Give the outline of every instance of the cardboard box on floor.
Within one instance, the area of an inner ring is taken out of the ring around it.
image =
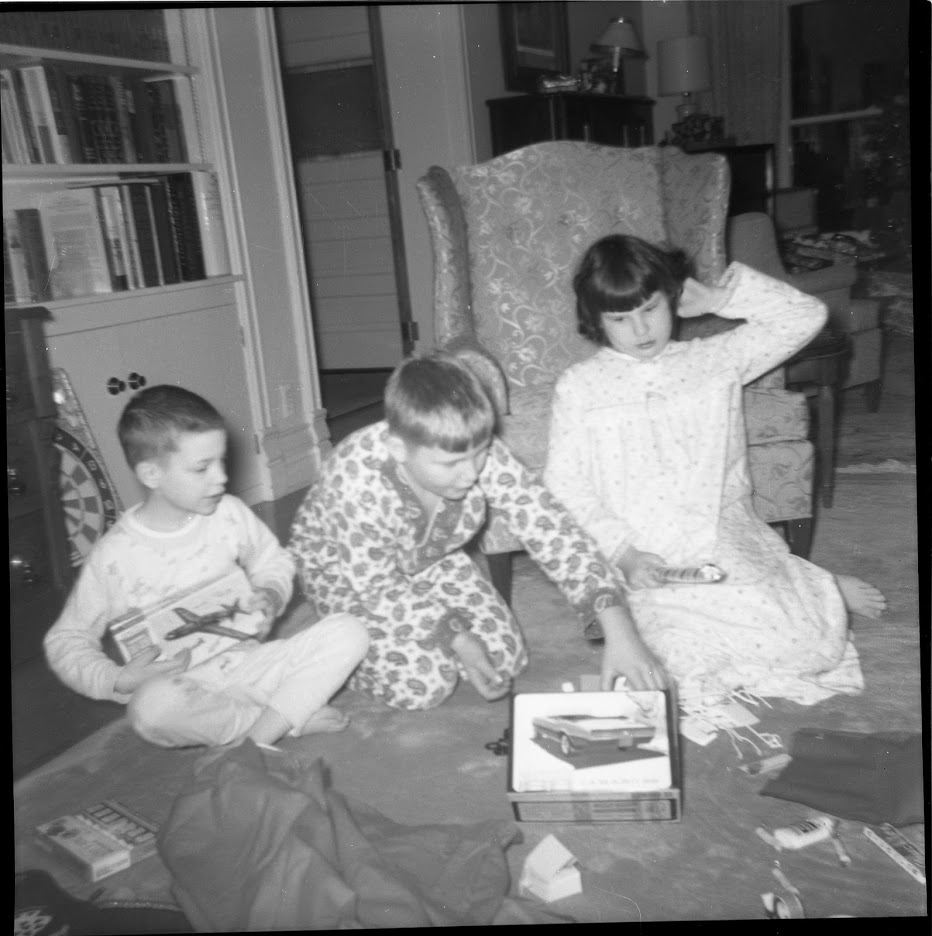
[[[678,821],[681,817],[682,787],[675,700],[672,690],[617,690],[613,692],[590,691],[516,694],[511,704],[508,796],[518,821],[593,822],[652,820]]]

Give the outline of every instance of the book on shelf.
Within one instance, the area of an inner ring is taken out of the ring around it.
[[[97,153],[91,121],[89,105],[84,86],[80,75],[68,73],[65,79],[70,93],[71,109],[74,128],[76,129],[81,156],[80,162],[87,163],[97,162]]]
[[[2,120],[6,135],[9,141],[11,161],[18,164],[27,164],[31,162],[29,144],[27,140],[18,98],[14,85],[12,70],[4,67],[0,72],[0,108],[2,112]]]
[[[115,93],[107,75],[86,74],[80,77],[89,103],[89,113],[93,140],[97,155],[96,161],[104,164],[123,163],[127,162],[121,133]]]
[[[229,252],[217,179],[215,173],[204,171],[192,171],[191,177],[198,217],[200,238],[204,262],[205,275],[209,277],[225,275],[230,272]]]
[[[123,183],[119,188],[122,210],[126,225],[128,237],[128,259],[132,285],[131,288],[143,288],[149,285],[158,285],[158,283],[147,283],[142,258],[139,235],[139,228],[145,224],[145,219],[137,220],[131,197],[129,183]]]
[[[41,152],[37,133],[26,92],[23,77],[20,69],[14,68],[10,71],[19,121],[20,121],[27,144],[28,163],[35,164],[42,162]]]
[[[36,301],[32,295],[24,250],[19,231],[19,223],[14,210],[4,211],[3,218],[5,299],[9,302],[18,303],[30,303]]]
[[[182,590],[147,608],[130,610],[108,624],[107,633],[118,658],[124,664],[143,651],[155,645],[161,649],[159,659],[169,659],[184,650],[191,650],[191,666],[202,662],[255,636],[263,622],[262,613],[247,610],[253,591],[245,572],[238,567],[232,572],[218,578],[198,583]]]
[[[152,162],[182,163],[186,161],[186,151],[175,92],[174,82],[170,78],[149,80],[145,82],[145,104],[148,109],[152,135]]]
[[[147,186],[147,196],[152,206],[152,215],[158,249],[158,254],[162,267],[162,279],[165,284],[173,284],[181,282],[181,275],[175,250],[172,227],[169,217],[168,197],[165,186],[157,179],[152,179],[153,184]]]
[[[117,75],[112,75],[107,78],[112,90],[115,106],[123,153],[123,162],[133,163],[138,161],[135,143],[136,132],[135,127],[136,119],[134,98],[131,87],[131,81]]]
[[[42,162],[50,164],[66,164],[71,162],[71,151],[64,118],[57,92],[57,82],[53,73],[44,65],[22,66],[17,71],[21,74],[33,124],[38,140]],[[53,94],[58,106],[53,103]]]
[[[19,228],[19,235],[23,250],[29,284],[30,301],[44,301],[51,298],[50,277],[39,210],[35,208],[16,209],[15,213]]]
[[[151,185],[141,182],[129,182],[121,184],[121,192],[124,198],[124,207],[128,207],[132,217],[132,221],[138,253],[142,281],[145,287],[161,286],[165,282],[153,212],[153,207],[149,190]]]
[[[97,202],[98,210],[111,279],[111,284],[114,291],[131,289],[128,267],[128,247],[126,226],[122,214],[119,189],[116,185],[99,185],[93,187]]]
[[[112,292],[112,285],[95,192],[89,188],[74,188],[51,193],[44,196],[39,210],[41,217],[51,284],[51,298],[56,299],[87,296]]]
[[[200,235],[200,225],[193,184],[190,173],[165,174],[160,177],[165,192],[172,237],[181,281],[189,281],[203,279],[205,275],[204,259]]]
[[[132,5],[132,9],[119,10],[59,10],[44,4],[42,8],[31,10],[3,10],[0,14],[0,28],[3,32],[5,42],[10,44],[153,61],[170,61],[170,52],[163,10]]]
[[[74,813],[61,816],[37,826],[35,832],[36,841],[46,851],[62,859],[84,879],[95,882],[125,869],[156,853],[158,825],[128,808],[118,800],[105,800]]]

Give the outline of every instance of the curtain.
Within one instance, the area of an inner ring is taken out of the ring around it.
[[[724,116],[725,134],[735,137],[738,144],[761,143],[778,143],[780,135],[784,8],[783,0],[690,0],[691,32],[709,38],[713,79],[710,113]]]

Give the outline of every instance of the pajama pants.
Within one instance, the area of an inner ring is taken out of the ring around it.
[[[455,653],[437,640],[423,637],[425,630],[432,631],[437,611],[424,606],[442,604],[444,611],[455,610],[468,624],[470,632],[482,641],[492,666],[503,676],[514,677],[526,667],[528,658],[523,636],[511,611],[465,551],[457,551],[410,578],[410,587],[393,608],[393,620],[367,613],[347,578],[322,572],[313,576],[314,593],[306,595],[321,615],[347,610],[365,623],[369,631],[369,651],[349,681],[350,688],[379,699],[391,707],[410,710],[431,708],[440,704],[452,694],[464,672]]]
[[[271,707],[291,726],[290,735],[298,735],[310,716],[323,707],[342,685],[366,653],[368,639],[364,625],[348,614],[337,614],[324,619],[290,637],[261,643],[247,641],[179,674],[151,679],[138,687],[128,705],[128,715],[134,730],[147,741],[166,748],[199,745],[219,746],[243,740],[262,712]]]

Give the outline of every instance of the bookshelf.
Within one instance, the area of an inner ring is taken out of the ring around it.
[[[5,306],[8,311],[38,305],[48,310],[44,331],[51,367],[66,370],[124,507],[138,500],[138,489],[114,435],[117,418],[136,387],[167,382],[181,384],[213,401],[226,418],[231,438],[229,490],[253,502],[262,486],[253,365],[248,359],[248,303],[244,297],[242,263],[227,235],[231,203],[230,149],[219,118],[226,105],[214,74],[211,14],[202,10],[64,11],[0,11],[0,72],[4,77],[3,187]],[[27,105],[17,132],[13,102]],[[26,80],[40,83],[31,92]]]

